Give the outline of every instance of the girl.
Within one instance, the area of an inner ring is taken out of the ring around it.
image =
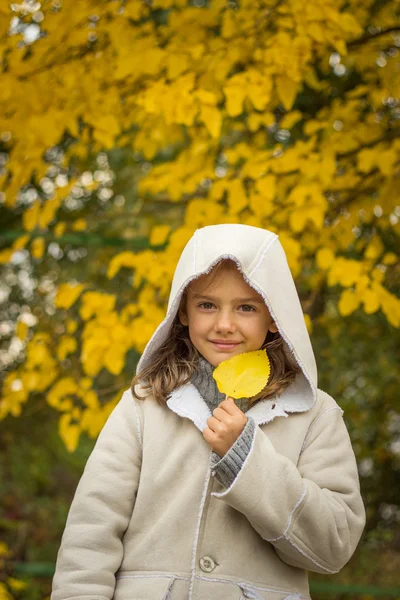
[[[238,224],[221,224],[198,229],[183,250],[174,275],[167,314],[145,348],[132,383],[108,419],[89,458],[71,506],[58,556],[51,600],[246,600],[309,600],[308,572],[336,573],[351,559],[365,526],[365,511],[360,491],[356,461],[341,409],[331,396],[317,388],[316,363],[297,292],[278,235],[264,229]],[[220,393],[212,376],[215,366],[235,355],[263,348],[268,352],[272,372],[266,388],[255,397],[235,400]]]

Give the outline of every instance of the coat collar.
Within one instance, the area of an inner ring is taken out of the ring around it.
[[[266,424],[279,416],[288,417],[288,412],[302,412],[312,407],[313,401],[311,394],[307,397],[306,393],[307,389],[302,389],[299,380],[295,380],[293,384],[287,388],[283,394],[278,398],[269,399],[260,401],[248,410],[245,414],[252,417],[258,425]],[[207,404],[197,389],[191,382],[178,388],[172,392],[167,402],[168,407],[174,412],[180,416],[190,419],[201,432],[207,427],[207,420],[212,414]]]

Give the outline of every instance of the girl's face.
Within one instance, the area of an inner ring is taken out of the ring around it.
[[[189,326],[189,335],[192,343],[204,358],[214,366],[235,355],[260,349],[265,340],[268,331],[277,332],[277,328],[261,296],[250,286],[246,283],[238,270],[222,268],[210,284],[211,274],[202,275],[190,284],[187,291],[186,306],[182,304],[178,312],[181,323]]]

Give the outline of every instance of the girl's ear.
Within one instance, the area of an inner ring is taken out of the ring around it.
[[[269,331],[271,331],[273,333],[277,333],[278,331],[278,329],[274,321],[271,321],[270,325],[269,326]]]

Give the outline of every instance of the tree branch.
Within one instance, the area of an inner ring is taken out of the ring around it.
[[[387,34],[393,32],[400,32],[400,26],[393,26],[375,33],[365,35],[357,39],[351,41],[347,43],[347,47],[352,47],[357,46]]]

